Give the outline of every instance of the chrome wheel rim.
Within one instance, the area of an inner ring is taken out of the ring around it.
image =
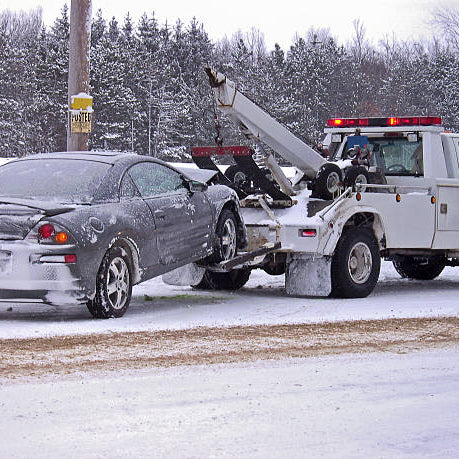
[[[221,245],[223,260],[228,260],[234,257],[236,253],[236,229],[234,221],[232,219],[228,219],[224,222],[221,240]]]
[[[123,308],[126,304],[129,292],[130,279],[129,270],[126,261],[120,257],[116,257],[111,262],[109,266],[106,285],[107,293],[110,304],[113,309],[119,310]]]
[[[339,187],[340,177],[338,173],[336,172],[332,172],[328,175],[327,180],[327,190],[332,194],[337,192]]]
[[[348,271],[350,276],[353,281],[358,284],[362,284],[366,282],[369,278],[371,274],[372,268],[372,258],[371,251],[367,244],[359,242],[353,246],[349,254],[348,263]]]

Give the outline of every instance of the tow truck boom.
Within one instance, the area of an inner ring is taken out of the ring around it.
[[[319,170],[327,161],[317,152],[297,137],[238,90],[235,83],[230,80],[224,75],[209,68],[205,68],[214,91],[218,109],[227,114],[240,129],[247,138],[263,142],[285,159],[302,171],[307,178],[312,179],[316,177]]]

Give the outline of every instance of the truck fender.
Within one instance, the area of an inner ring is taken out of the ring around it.
[[[374,234],[381,251],[384,247],[385,233],[384,223],[380,213],[375,208],[363,206],[356,211],[354,209],[337,216],[335,213],[335,220],[327,222],[328,236],[327,234],[322,238],[323,244],[323,248],[319,247],[318,252],[326,256],[333,256],[337,244],[345,228],[350,225],[355,226],[360,226],[358,225],[354,224],[360,220],[366,221],[369,223],[362,225],[370,228]]]

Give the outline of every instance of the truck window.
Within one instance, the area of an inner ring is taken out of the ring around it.
[[[423,176],[423,155],[422,138],[416,142],[410,142],[404,137],[385,137],[381,138],[369,138],[370,143],[369,147],[372,153],[371,160],[371,165],[380,167],[383,172],[388,176]]]

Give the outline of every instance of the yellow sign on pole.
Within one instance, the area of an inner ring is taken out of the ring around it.
[[[70,127],[72,133],[87,133],[91,132],[92,126],[92,112],[85,110],[70,110]]]
[[[83,93],[80,93],[71,97],[70,122],[70,129],[71,133],[87,133],[91,132],[92,126],[92,104],[93,98],[87,94]]]

